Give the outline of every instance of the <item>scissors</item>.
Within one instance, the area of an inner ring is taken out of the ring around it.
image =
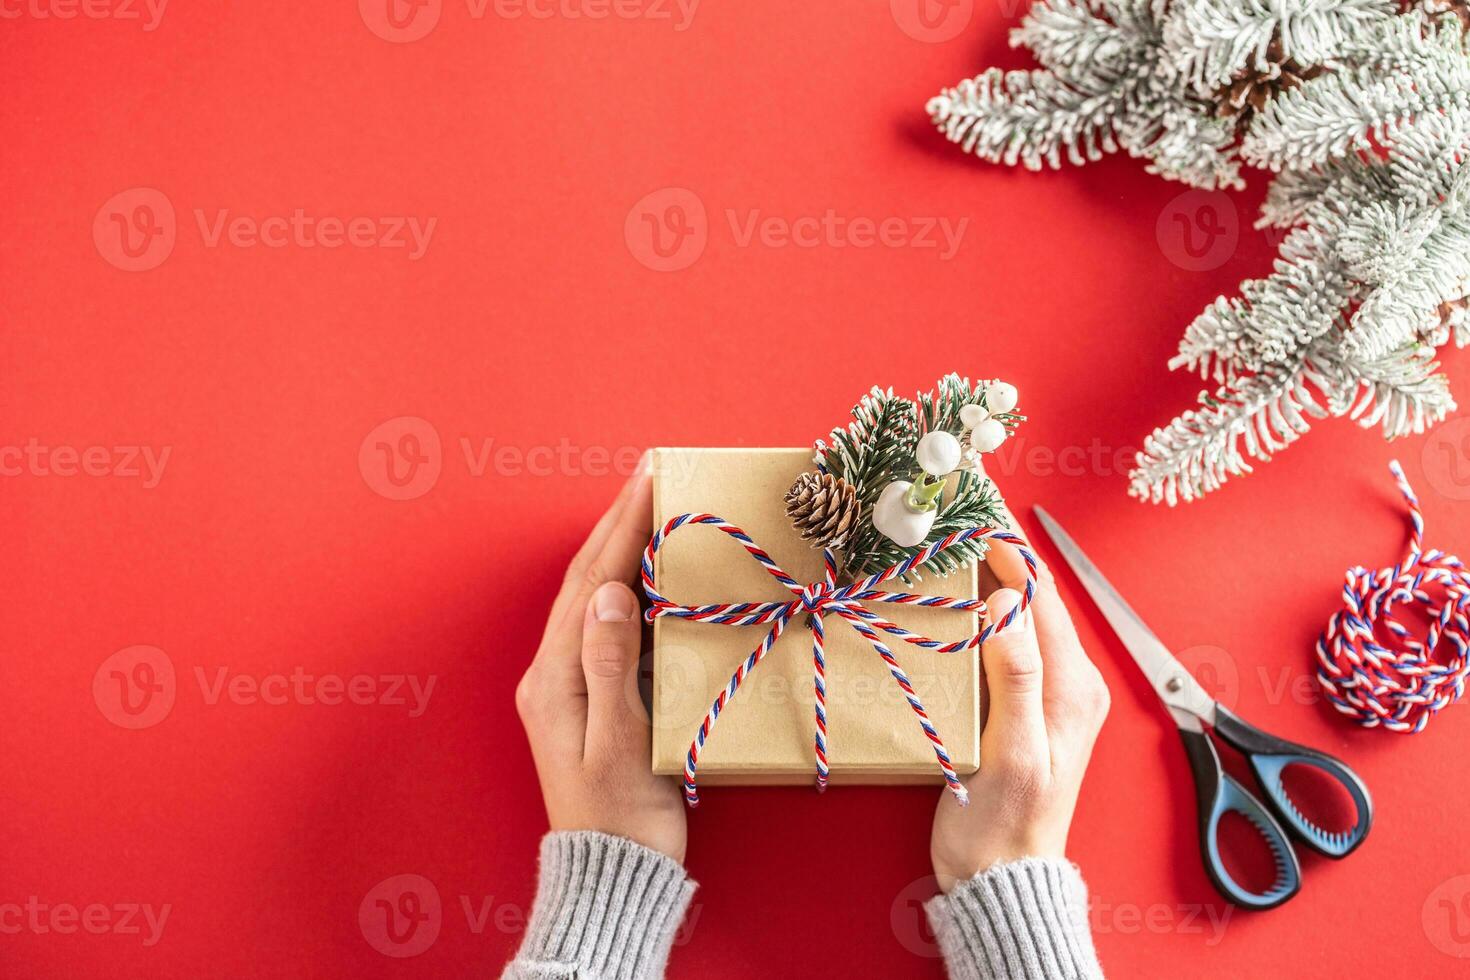
[[[1039,506],[1034,510],[1046,531],[1166,706],[1181,735],[1195,782],[1201,851],[1205,870],[1218,892],[1239,907],[1256,910],[1272,909],[1296,895],[1301,886],[1300,863],[1286,831],[1312,850],[1337,860],[1356,850],[1368,834],[1372,819],[1372,805],[1368,790],[1358,775],[1337,759],[1313,749],[1280,739],[1251,726],[1213,699],[1133,611],[1066,532]],[[1305,815],[1283,785],[1282,771],[1292,765],[1317,769],[1344,787],[1356,807],[1356,821],[1351,830],[1337,833],[1324,830]],[[1251,823],[1271,850],[1276,864],[1275,883],[1260,893],[1245,888],[1232,877],[1221,858],[1218,835],[1222,817],[1232,811]],[[1264,800],[1248,790],[1224,770],[1209,731],[1239,752],[1249,764]]]

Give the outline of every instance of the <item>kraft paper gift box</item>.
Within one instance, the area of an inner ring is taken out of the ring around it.
[[[811,783],[815,774],[812,635],[800,613],[720,714],[699,757],[698,777],[703,785]],[[741,528],[799,583],[823,579],[822,552],[798,536],[785,513],[784,494],[800,473],[814,469],[810,449],[657,449],[654,453],[654,527],[682,513],[710,513]],[[832,783],[943,783],[933,749],[887,666],[870,644],[838,615],[825,617],[828,756]],[[660,774],[682,774],[689,745],[716,696],[770,629],[770,625],[736,626],[661,617],[655,620],[652,694],[653,770]],[[686,525],[671,533],[654,557],[657,588],[668,600],[682,605],[792,600],[792,596],[733,538],[712,526]],[[980,672],[977,649],[942,655],[881,634],[912,681],[959,774],[977,769],[980,722]],[[875,602],[868,607],[905,629],[945,642],[971,637],[978,627],[977,613]],[[966,598],[977,598],[977,572],[972,565],[946,578],[929,572],[911,586],[894,579],[878,588]]]

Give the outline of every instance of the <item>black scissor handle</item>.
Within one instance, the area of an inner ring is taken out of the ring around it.
[[[1228,900],[1242,908],[1264,910],[1276,907],[1293,897],[1301,888],[1301,874],[1298,859],[1283,829],[1261,802],[1224,771],[1213,743],[1205,732],[1180,729],[1181,734],[1194,777],[1197,794],[1200,847],[1205,869],[1216,889]],[[1275,863],[1276,875],[1273,884],[1263,892],[1252,892],[1235,881],[1224,864],[1219,847],[1219,829],[1223,815],[1235,812],[1250,822],[1270,849]]]
[[[1363,842],[1371,826],[1373,813],[1371,798],[1363,781],[1341,761],[1322,752],[1278,738],[1253,727],[1223,707],[1216,705],[1215,733],[1245,756],[1268,803],[1292,833],[1313,850],[1330,858],[1343,858]],[[1318,770],[1336,781],[1351,797],[1356,811],[1354,827],[1344,832],[1329,832],[1312,821],[1291,798],[1283,783],[1282,774],[1289,765],[1301,765]]]

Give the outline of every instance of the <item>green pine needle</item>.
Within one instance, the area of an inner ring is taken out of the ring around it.
[[[914,400],[898,397],[890,390],[874,388],[852,409],[853,422],[832,431],[828,441],[817,440],[814,459],[819,467],[853,485],[862,510],[858,527],[840,557],[844,576],[853,578],[881,571],[908,559],[947,534],[974,527],[1008,527],[1001,510],[1003,502],[992,481],[964,467],[949,477],[945,498],[928,538],[917,547],[903,548],[881,533],[872,524],[871,511],[885,487],[897,480],[915,481],[920,473],[914,454],[919,438],[930,431],[946,431],[961,439],[966,429],[960,417],[961,409],[970,404],[985,406],[984,392],[965,378],[952,373],[939,380],[934,391],[918,394]],[[985,558],[988,544],[979,539],[960,542],[933,557],[919,568],[945,575]],[[1010,429],[1025,417],[1013,414],[995,416]],[[917,570],[902,578],[910,582],[918,580]]]

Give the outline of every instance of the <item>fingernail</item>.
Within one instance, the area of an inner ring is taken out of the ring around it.
[[[594,594],[592,602],[595,616],[600,622],[628,622],[636,615],[636,604],[632,592],[627,586],[614,582],[609,582],[600,586]]]
[[[1021,603],[1022,595],[1014,589],[1003,588],[995,591],[987,600],[987,611],[986,620],[988,625],[998,624],[1013,609]],[[1018,618],[1011,623],[1011,627],[1029,628],[1031,615],[1029,606]]]
[[[653,471],[653,453],[651,449],[645,451],[640,458],[636,473],[637,475],[642,476],[651,475]]]

